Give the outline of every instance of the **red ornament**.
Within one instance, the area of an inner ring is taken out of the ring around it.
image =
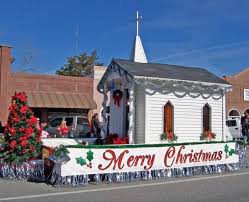
[[[113,92],[114,105],[118,105],[116,106],[120,107],[120,102],[122,98],[123,93],[122,92],[122,91],[118,89],[114,91]]]

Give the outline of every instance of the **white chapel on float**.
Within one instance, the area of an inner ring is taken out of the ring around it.
[[[225,128],[225,116],[226,112],[225,105],[225,92],[232,86],[222,79],[203,68],[198,68],[174,65],[152,63],[148,62],[146,57],[138,30],[139,17],[137,12],[137,33],[135,38],[130,60],[118,59],[113,59],[99,83],[97,89],[104,95],[103,108],[103,116],[105,132],[118,134],[121,137],[128,135],[130,144],[149,144],[162,143],[160,138],[161,134],[171,130],[178,138],[177,142],[200,142],[200,134],[206,129],[216,134],[215,141],[226,141]],[[110,97],[110,108],[108,116],[105,109],[108,97]]]

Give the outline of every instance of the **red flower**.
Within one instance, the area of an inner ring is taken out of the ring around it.
[[[24,132],[25,130],[25,128],[23,127],[21,127],[17,130],[20,132]]]
[[[19,140],[24,141],[28,139],[26,138],[28,137],[24,136],[19,138],[21,139]]]
[[[129,145],[129,137],[127,135],[124,139],[127,145],[128,143]]]
[[[16,110],[16,104],[11,104],[11,106],[9,108],[10,111],[13,112]]]
[[[209,129],[207,132],[207,136],[208,140],[210,140],[214,137],[212,137],[212,133]]]
[[[167,132],[167,138],[170,140],[174,139],[173,138],[173,133],[171,132]]]
[[[32,145],[31,144],[29,148],[31,152],[34,152],[35,151],[35,147]]]
[[[126,144],[126,141],[118,137],[119,138],[115,138],[113,141],[113,144]]]
[[[13,136],[17,133],[16,132],[15,128],[11,127],[9,129],[10,134]]]
[[[13,114],[14,118],[19,119],[20,119],[19,115],[15,112],[13,112]]]
[[[21,113],[25,114],[26,112],[29,108],[26,106],[21,106],[20,111]]]
[[[12,140],[10,144],[10,148],[13,149],[16,147],[17,142],[14,140]]]
[[[26,95],[23,91],[23,93],[18,94],[20,95],[15,96],[23,102],[27,101],[26,100]]]
[[[15,117],[11,119],[13,120],[12,121],[15,123],[19,122],[21,120],[19,118]]]
[[[25,132],[26,135],[29,136],[34,132],[34,129],[32,127],[28,127]]]
[[[37,124],[37,118],[33,116],[31,116],[31,118],[26,121],[31,125]]]
[[[26,141],[22,141],[21,144],[22,147],[26,147],[28,145],[28,141],[24,140]]]

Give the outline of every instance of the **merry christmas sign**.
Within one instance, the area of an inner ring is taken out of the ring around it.
[[[227,143],[200,144],[186,145],[173,145],[157,146],[159,145],[141,147],[137,145],[119,148],[112,147],[108,148],[107,147],[93,148],[68,148],[69,153],[68,155],[70,159],[67,163],[63,164],[56,163],[54,170],[62,176],[66,176],[88,174],[97,174],[106,173],[125,172],[140,171],[164,169],[211,165],[235,163],[239,162],[239,157],[235,151],[235,142],[229,142]]]

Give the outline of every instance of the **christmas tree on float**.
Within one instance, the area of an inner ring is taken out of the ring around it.
[[[12,98],[11,105],[9,108],[9,115],[7,124],[5,130],[4,136],[5,140],[1,148],[0,156],[4,162],[17,164],[37,158],[40,154],[41,150],[41,131],[37,129],[37,118],[33,114],[33,113],[27,104],[27,97],[25,91],[20,93],[16,93]]]

